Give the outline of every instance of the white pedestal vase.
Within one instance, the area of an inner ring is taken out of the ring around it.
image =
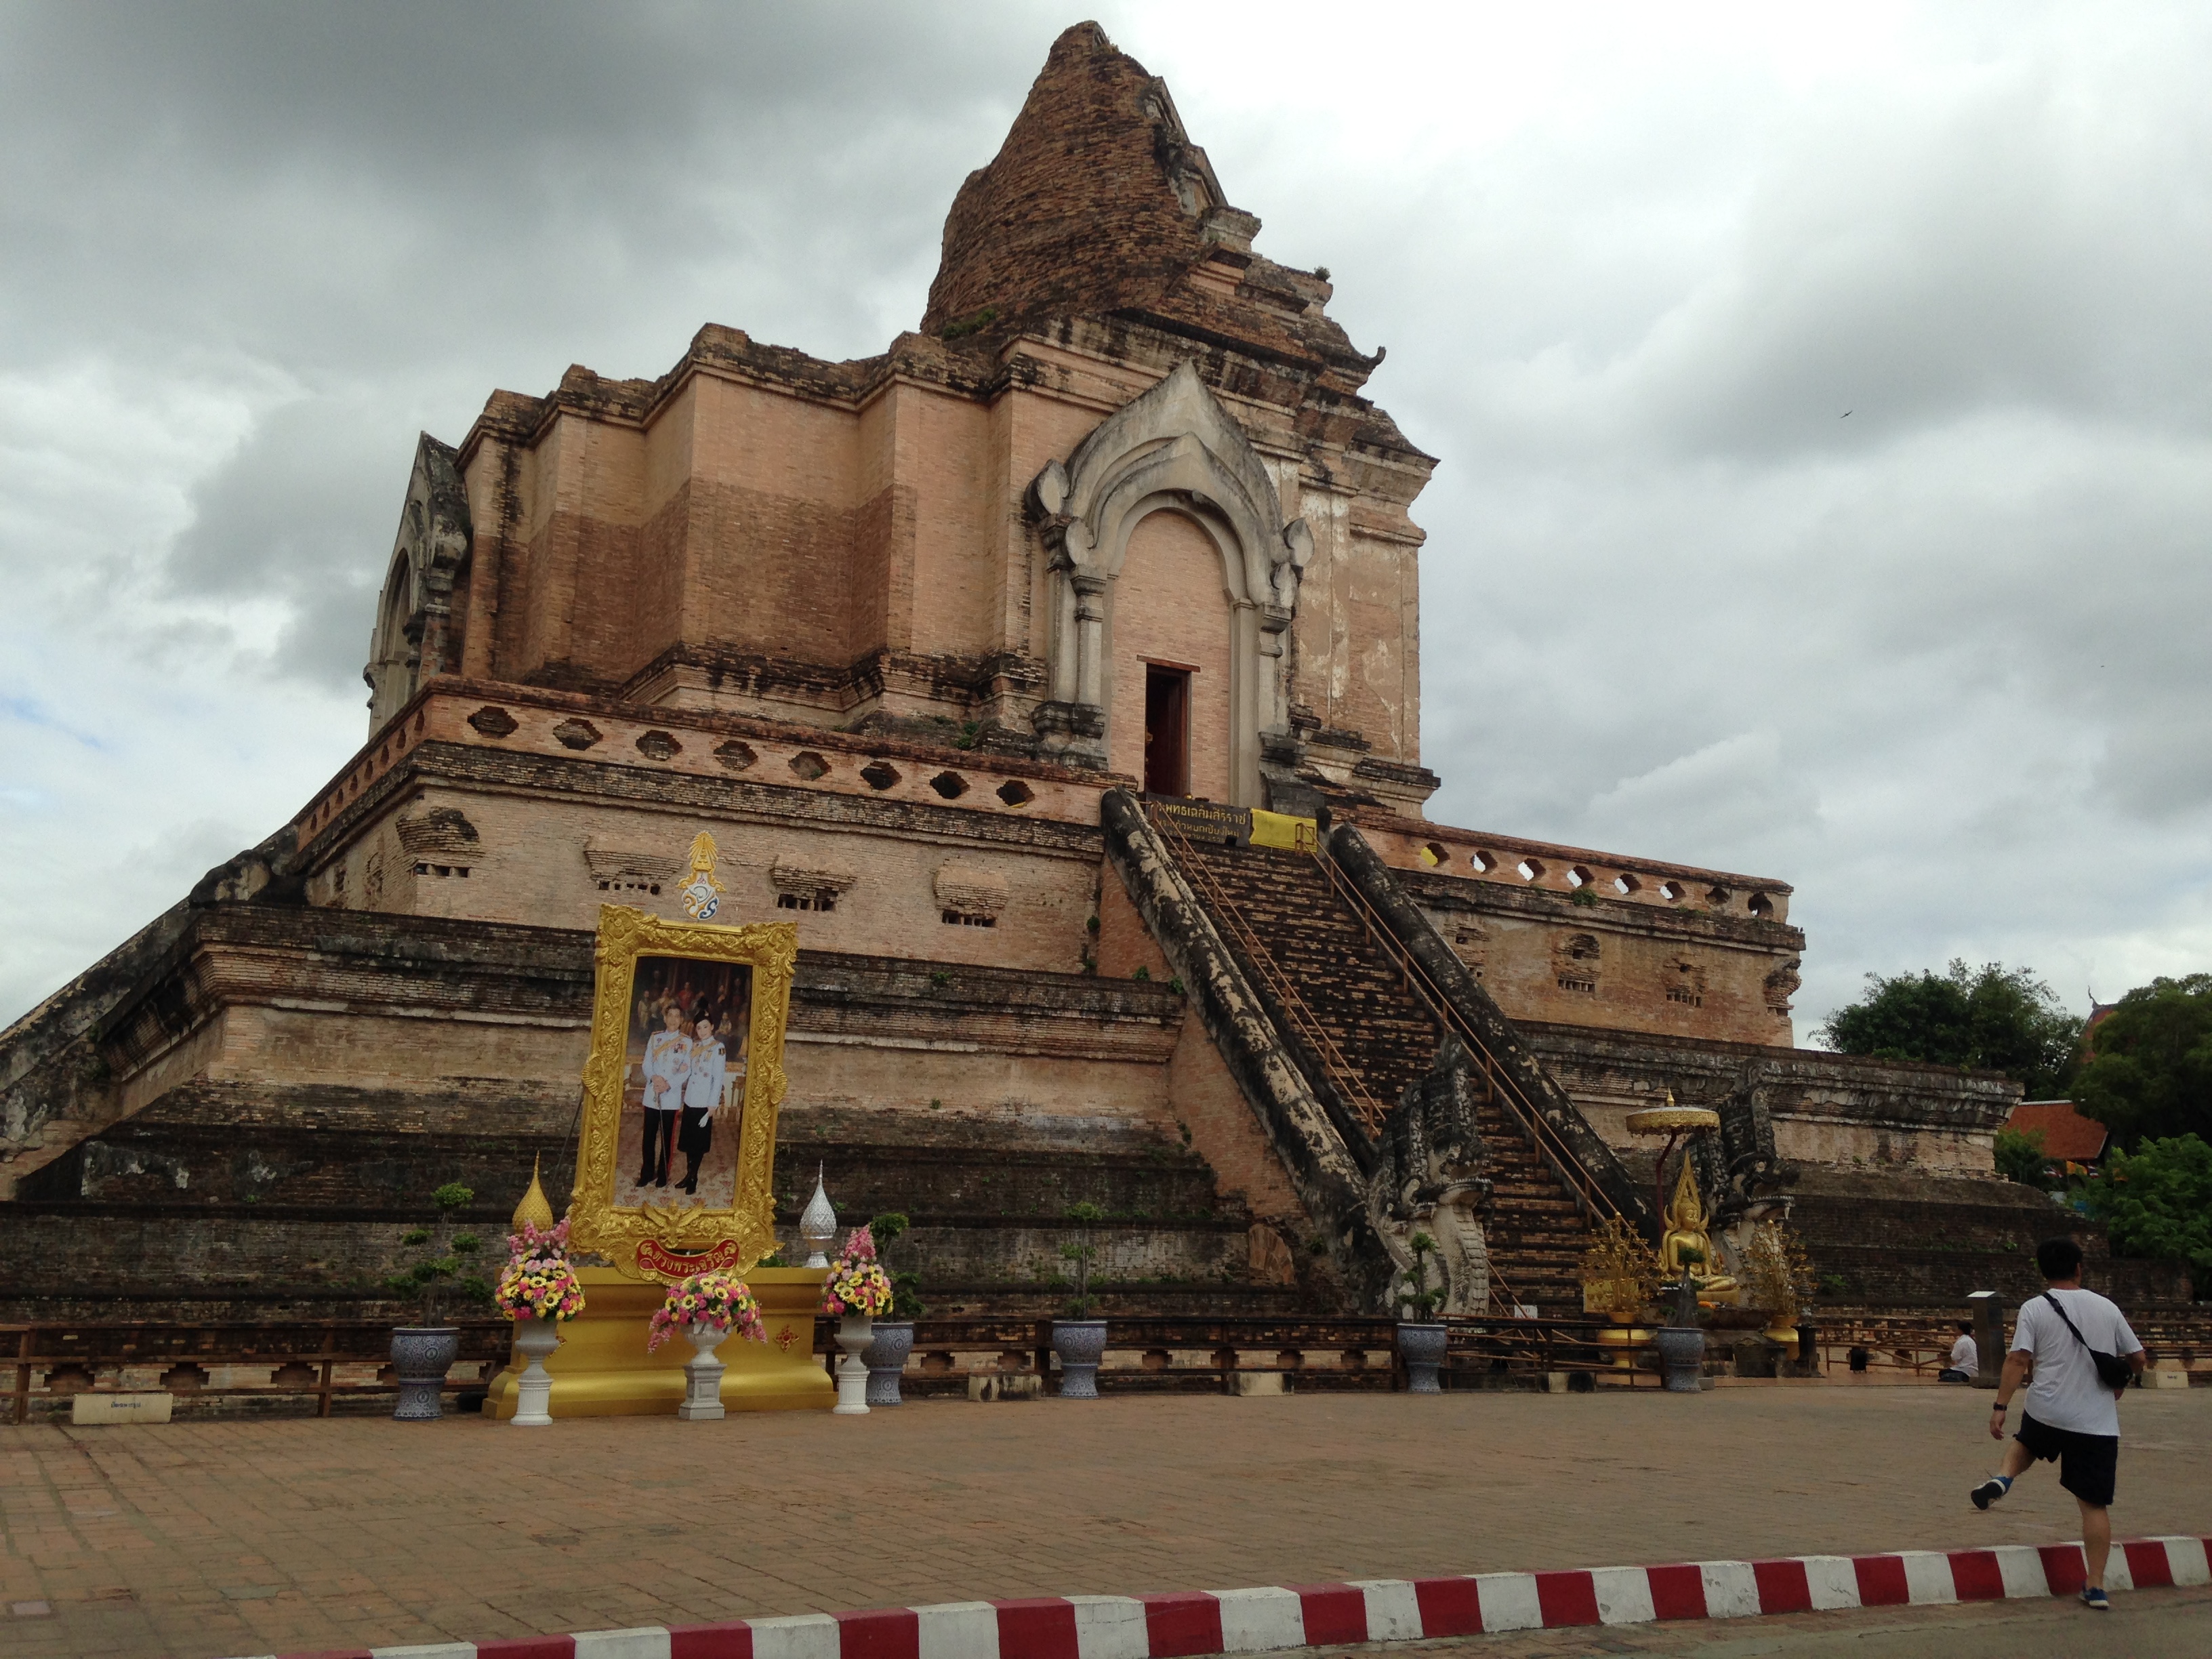
[[[843,1356],[838,1363],[836,1376],[837,1401],[832,1414],[866,1414],[870,1409],[866,1401],[869,1376],[867,1366],[860,1356],[873,1340],[872,1317],[848,1314],[842,1318],[836,1338]]]
[[[516,1321],[515,1347],[529,1362],[518,1381],[516,1410],[509,1423],[514,1426],[545,1426],[553,1422],[548,1408],[553,1380],[542,1363],[557,1346],[561,1340],[555,1321],[528,1316]]]
[[[726,1415],[720,1392],[725,1365],[715,1358],[714,1350],[729,1337],[728,1328],[700,1322],[690,1324],[686,1332],[696,1351],[694,1358],[685,1363],[686,1395],[677,1413],[682,1420],[720,1420]]]

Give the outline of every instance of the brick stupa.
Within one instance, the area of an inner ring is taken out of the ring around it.
[[[1723,1243],[1791,1200],[1820,1264],[1894,1303],[2020,1277],[1996,1248],[2043,1200],[1990,1179],[1992,1138],[2019,1093],[2002,1079],[1798,1049],[1790,1007],[1803,945],[1782,881],[1431,823],[1419,728],[1419,495],[1435,465],[1361,393],[1374,365],[1327,316],[1328,280],[1264,259],[1159,81],[1086,23],[1060,37],[998,155],[959,190],[921,326],[872,359],[831,363],[710,325],[658,380],[609,380],[577,367],[543,397],[496,392],[458,446],[422,437],[373,626],[368,736],[297,815],[0,1036],[0,1316],[270,1316],[371,1310],[396,1231],[441,1180],[474,1186],[487,1224],[505,1220],[539,1154],[556,1205],[568,1188],[601,904],[674,912],[685,849],[702,829],[723,848],[721,920],[788,919],[800,928],[777,1185],[787,1234],[822,1163],[842,1212],[908,1212],[907,1249],[939,1310],[1045,1310],[1063,1212],[1085,1198],[1110,1212],[1099,1269],[1111,1310],[1377,1309],[1410,1226],[1453,1227],[1455,1305],[1574,1309],[1584,1221],[1616,1207],[1650,1232],[1650,1180],[1621,1120],[1667,1095],[1720,1109],[1726,1128],[1701,1167]],[[1935,1216],[1954,1249],[1916,1249]]]

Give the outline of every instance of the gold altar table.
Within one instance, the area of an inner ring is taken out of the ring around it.
[[[586,1297],[585,1312],[559,1328],[563,1342],[543,1364],[554,1380],[548,1410],[552,1417],[675,1413],[685,1393],[684,1364],[696,1352],[681,1332],[649,1353],[646,1346],[649,1320],[666,1296],[666,1285],[629,1279],[611,1267],[578,1267]],[[725,1365],[720,1395],[726,1412],[829,1409],[836,1403],[835,1384],[813,1347],[813,1334],[825,1269],[758,1267],[744,1278],[759,1302],[768,1340],[758,1344],[733,1334],[715,1352]],[[516,1410],[516,1384],[525,1362],[517,1354],[490,1384],[483,1411],[503,1422]]]

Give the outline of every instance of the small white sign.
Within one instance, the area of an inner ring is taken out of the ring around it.
[[[72,1399],[72,1423],[78,1425],[125,1423],[170,1423],[174,1396],[167,1391],[140,1393],[80,1393]]]

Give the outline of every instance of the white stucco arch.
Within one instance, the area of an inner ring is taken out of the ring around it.
[[[1199,524],[1221,553],[1224,591],[1231,609],[1231,755],[1232,805],[1264,805],[1260,765],[1261,735],[1287,730],[1288,633],[1313,540],[1302,519],[1285,524],[1274,482],[1250,442],[1186,360],[1156,386],[1099,423],[1063,464],[1050,462],[1030,486],[1050,555],[1050,625],[1047,652],[1050,701],[1040,712],[1039,730],[1060,736],[1072,757],[1103,763],[1107,734],[1114,596],[1134,528],[1154,512],[1174,511]]]

